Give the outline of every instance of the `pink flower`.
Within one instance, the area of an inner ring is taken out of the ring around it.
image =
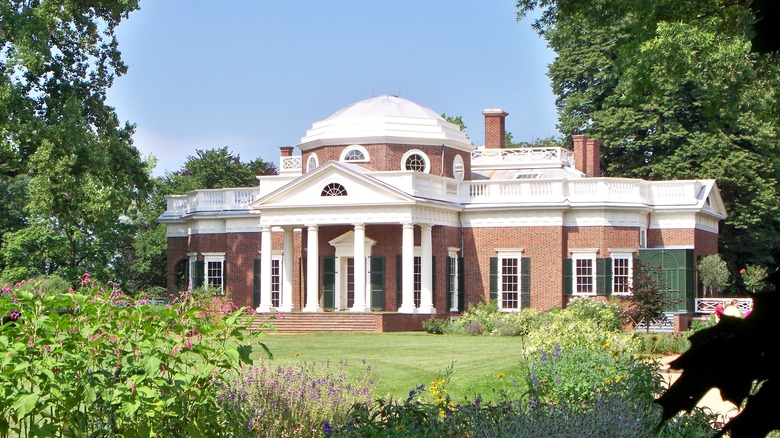
[[[746,271],[746,270],[747,269],[743,268],[739,271],[740,275],[744,275]]]
[[[135,386],[133,381],[131,380],[129,382],[130,384],[130,388],[132,394],[135,390]]]
[[[2,293],[7,293],[12,291],[12,290],[9,286],[6,282],[2,289]]]
[[[91,282],[91,280],[89,274],[85,272],[82,277],[81,281],[81,285],[83,286]]]

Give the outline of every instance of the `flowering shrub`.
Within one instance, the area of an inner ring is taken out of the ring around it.
[[[609,332],[616,332],[622,330],[622,321],[620,308],[616,302],[612,301],[605,301],[581,297],[576,297],[570,301],[564,311],[570,315],[574,320],[590,320],[595,322],[602,329]]]
[[[633,336],[638,340],[638,349],[639,353],[649,355],[664,354],[662,355],[679,354],[685,351],[690,347],[690,343],[687,337],[689,333],[673,332],[668,333],[634,333]]]
[[[248,363],[254,342],[244,330],[244,309],[229,310],[216,320],[207,317],[203,309],[195,306],[188,293],[184,293],[168,306],[150,306],[126,296],[112,284],[107,290],[96,286],[85,273],[80,289],[69,293],[46,293],[38,288],[20,290],[14,287],[4,287],[0,300],[0,314],[5,316],[0,330],[0,435],[25,436],[180,436],[184,435],[237,436],[246,428],[246,421],[235,412],[223,409],[218,393],[231,372],[239,368],[240,363]]]
[[[239,376],[226,387],[220,398],[229,409],[240,411],[248,418],[247,429],[252,436],[265,437],[303,437],[322,436],[324,424],[344,424],[349,408],[354,405],[369,404],[375,384],[375,379],[370,365],[365,363],[365,374],[351,377],[346,374],[347,363],[342,360],[334,371],[329,362],[275,367],[263,361],[256,367],[243,367]]]
[[[532,399],[551,404],[559,404],[563,403],[577,405],[592,402],[598,395],[609,394],[624,394],[629,398],[652,398],[661,388],[661,382],[657,372],[657,364],[640,361],[632,356],[610,349],[610,344],[605,344],[598,348],[590,348],[574,347],[562,349],[556,345],[551,351],[541,351],[529,366],[529,385]]]

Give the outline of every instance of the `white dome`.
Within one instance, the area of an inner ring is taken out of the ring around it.
[[[446,145],[468,151],[474,150],[472,144],[460,127],[445,120],[434,111],[416,103],[399,97],[383,95],[351,104],[337,111],[326,119],[313,124],[301,141],[298,147],[303,151],[316,147],[330,145],[369,144],[383,143],[419,145]]]

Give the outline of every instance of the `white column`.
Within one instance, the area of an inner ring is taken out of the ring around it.
[[[261,258],[260,281],[260,303],[256,310],[259,313],[266,313],[271,311],[272,263],[272,234],[271,227],[266,227],[261,228]]]
[[[307,302],[302,312],[322,312],[319,301],[319,258],[318,251],[319,247],[318,230],[318,225],[307,225],[307,279],[306,300]]]
[[[414,224],[410,223],[404,223],[402,231],[402,303],[398,310],[399,313],[415,313],[416,309],[414,305]]]
[[[433,303],[432,276],[432,226],[427,224],[421,224],[421,299],[419,313],[431,314],[436,313]]]
[[[282,312],[291,312],[293,308],[293,275],[294,251],[293,228],[285,226],[284,231],[282,269],[281,304],[278,310]]]
[[[354,224],[354,245],[353,249],[354,261],[354,301],[353,306],[350,310],[354,312],[364,312],[368,311],[366,304],[366,269],[365,246],[365,224]]]

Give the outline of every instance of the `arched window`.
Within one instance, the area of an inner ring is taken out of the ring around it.
[[[341,184],[337,183],[329,183],[322,189],[321,196],[325,197],[328,196],[347,196],[347,192],[345,188]]]
[[[464,181],[464,160],[460,155],[456,155],[453,161],[453,174],[454,178],[458,181]]]
[[[370,160],[368,152],[363,146],[357,145],[353,145],[344,149],[340,157],[340,161],[345,162],[367,162]]]
[[[310,172],[314,170],[318,167],[318,159],[316,155],[317,154],[312,153],[309,157],[307,161],[306,170],[308,172]]]
[[[403,170],[419,172],[424,173],[428,173],[430,169],[428,159],[426,155],[422,152],[418,150],[413,150],[407,152],[403,157],[402,161],[401,166]]]

